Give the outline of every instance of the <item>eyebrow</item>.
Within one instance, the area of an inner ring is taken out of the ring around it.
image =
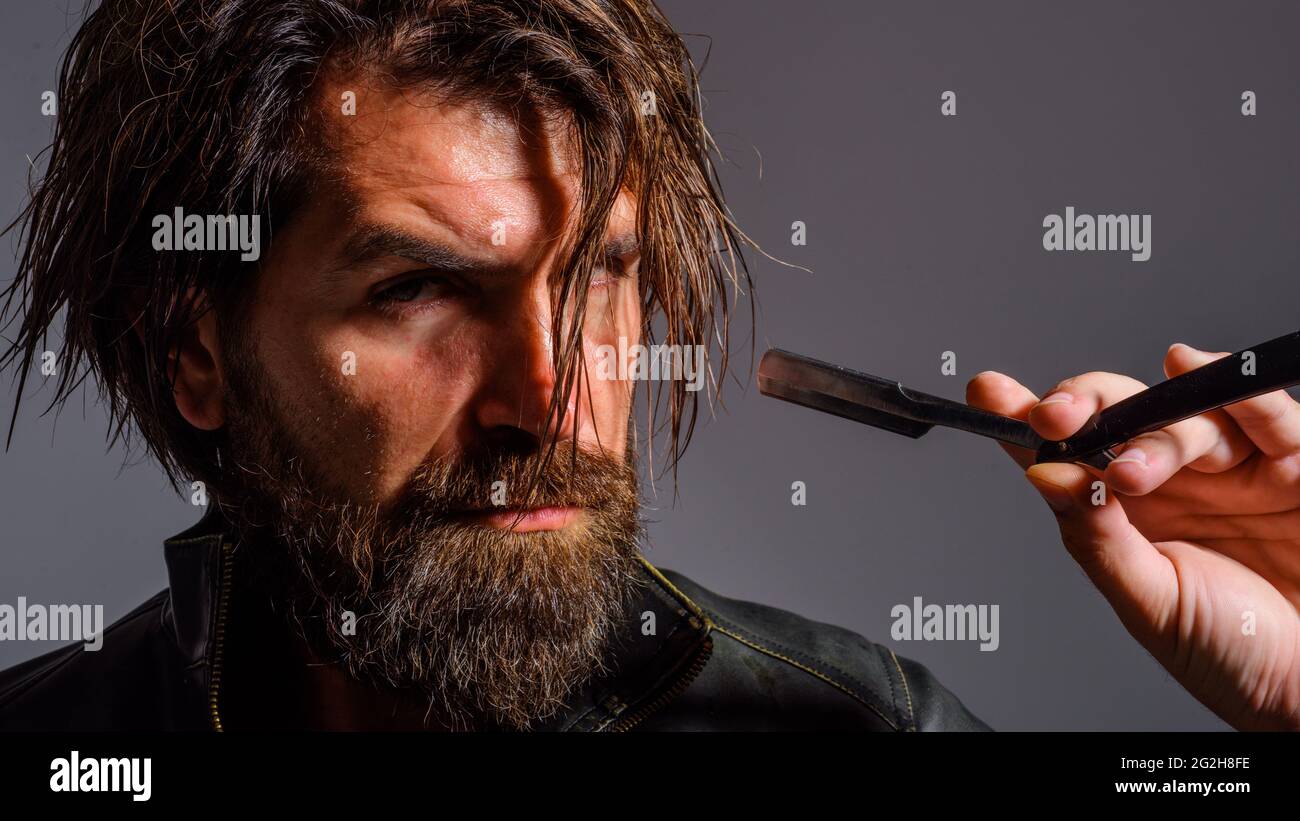
[[[367,223],[359,226],[351,235],[338,255],[340,263],[325,274],[326,280],[330,282],[342,279],[357,268],[371,262],[388,257],[403,258],[440,271],[459,273],[473,272],[480,274],[506,273],[509,268],[496,261],[467,256],[445,243],[409,233],[393,226]],[[640,252],[639,238],[633,230],[610,237],[606,240],[604,252],[606,258],[620,258]]]
[[[640,252],[640,241],[635,232],[626,232],[609,238],[606,242],[605,253],[606,258],[628,256]]]
[[[339,256],[342,261],[338,270],[345,271],[375,260],[390,256],[405,258],[440,270],[463,271],[497,267],[494,263],[465,256],[448,245],[422,237],[385,225],[365,224],[355,231],[345,244]]]

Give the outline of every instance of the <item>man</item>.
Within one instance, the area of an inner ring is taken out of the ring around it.
[[[26,248],[10,296],[19,298],[23,319],[9,358],[27,371],[44,328],[67,308],[63,364],[87,361],[105,392],[120,435],[134,429],[175,481],[210,498],[202,522],[165,545],[170,587],[107,630],[100,652],[58,651],[0,674],[0,727],[12,729],[985,729],[920,666],[854,634],[769,607],[726,599],[641,558],[633,403],[636,373],[608,355],[637,348],[656,321],[680,366],[722,339],[715,383],[725,372],[729,289],[747,284],[736,231],[713,180],[697,88],[684,45],[654,6],[641,0],[181,3],[109,0],[78,31],[60,85],[60,120],[47,173],[25,214]],[[651,410],[663,411],[674,463],[690,435],[696,395],[682,378],[666,381]]]
[[[61,117],[48,172],[26,213],[27,244],[15,284],[23,319],[9,359],[29,368],[43,330],[67,308],[63,363],[87,361],[104,390],[120,435],[134,429],[173,479],[211,498],[203,520],[165,545],[170,587],[109,629],[97,654],[68,648],[0,673],[0,727],[12,729],[853,729],[858,730],[987,729],[922,667],[850,632],[762,605],[726,599],[640,557],[633,372],[608,366],[607,353],[647,341],[654,326],[683,354],[722,339],[716,382],[725,371],[728,289],[746,283],[738,233],[712,180],[696,87],[681,41],[653,7],[638,0],[225,3],[106,2],[77,33],[60,88]],[[1121,587],[1124,557],[1098,550],[1094,576],[1140,640],[1167,645],[1181,681],[1237,726],[1283,726],[1295,717],[1294,672],[1241,665],[1184,610],[1140,595],[1170,587]],[[987,375],[973,383],[971,401],[1068,432],[1082,423],[1002,377]],[[695,395],[680,378],[648,403],[666,414],[673,464],[690,435]],[[1058,503],[1067,540],[1082,556],[1104,533],[1095,515]],[[1116,400],[1090,376],[1077,411]],[[1078,476],[1039,475],[1048,467],[1030,475],[1077,492]]]

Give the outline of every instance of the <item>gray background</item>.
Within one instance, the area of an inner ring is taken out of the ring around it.
[[[813,273],[754,258],[760,316],[755,340],[905,381],[923,390],[961,399],[967,379],[984,369],[1003,370],[1038,389],[1087,370],[1113,370],[1158,382],[1163,352],[1172,341],[1231,351],[1294,329],[1300,96],[1293,50],[1300,6],[1283,3],[975,3],[671,0],[662,4],[680,31],[712,37],[712,55],[704,76],[710,125],[730,160],[723,176],[738,222],[772,253]],[[998,729],[1221,729],[1226,726],[1185,693],[1130,637],[1062,548],[1048,509],[993,443],[942,429],[915,441],[762,398],[749,378],[697,437],[681,470],[678,500],[663,480],[650,504],[652,558],[730,596],[758,600],[856,630],[928,665],[973,711]],[[104,603],[110,621],[166,585],[159,542],[194,521],[199,512],[170,493],[155,466],[104,448],[105,419],[91,392],[57,418],[39,418],[40,401],[26,403],[14,445],[0,461],[0,601]],[[0,194],[7,222],[22,201],[28,160],[49,140],[51,121],[38,113],[73,23],[63,4],[11,3],[0,10]],[[1046,253],[1041,219],[1069,205],[1087,213],[1152,213],[1152,260],[1134,264],[1124,253]],[[974,642],[892,642],[890,608],[920,595],[926,602],[1000,605],[1001,647],[983,654]],[[0,642],[0,668],[53,648],[48,644]],[[948,88],[958,93],[958,117],[940,117],[939,94]],[[1259,116],[1240,116],[1242,90],[1257,92]],[[808,225],[807,247],[789,244],[794,219]],[[940,355],[956,352],[958,376],[940,375]],[[789,504],[795,480],[807,483],[808,505]],[[8,420],[13,396],[0,391],[0,418]]]

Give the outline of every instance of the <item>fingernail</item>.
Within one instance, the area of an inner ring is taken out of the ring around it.
[[[1056,404],[1072,404],[1074,400],[1073,396],[1066,392],[1054,392],[1039,402],[1039,405]]]
[[[1140,447],[1130,447],[1122,452],[1116,459],[1112,460],[1111,464],[1115,464],[1127,462],[1141,465],[1143,467],[1147,467],[1148,463],[1147,455]]]
[[[1067,510],[1073,506],[1073,498],[1068,489],[1050,482],[1037,479],[1027,473],[1026,476],[1030,482],[1053,510],[1059,513]]]

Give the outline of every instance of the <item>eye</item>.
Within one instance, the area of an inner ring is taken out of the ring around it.
[[[591,287],[605,287],[617,280],[625,278],[636,272],[636,265],[639,261],[639,255],[632,260],[630,265],[626,258],[612,255],[606,257],[604,261],[594,270],[591,282]]]
[[[446,277],[435,274],[424,274],[405,279],[378,292],[371,299],[372,303],[381,309],[400,310],[409,305],[436,301],[447,296],[450,282]]]

